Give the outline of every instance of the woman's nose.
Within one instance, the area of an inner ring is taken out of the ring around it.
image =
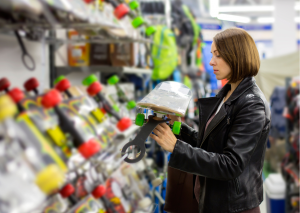
[[[215,60],[214,62],[213,57],[210,61],[209,65],[212,66],[216,65]]]

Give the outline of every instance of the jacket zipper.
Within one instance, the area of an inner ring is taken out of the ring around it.
[[[237,195],[240,193],[240,190],[238,178],[235,178],[234,181],[235,185],[234,183]]]
[[[217,125],[218,127],[218,124],[226,117],[225,114],[222,118],[215,126],[207,135],[202,142],[199,148],[201,148],[204,142],[209,135],[216,127]],[[204,132],[204,134],[205,134],[205,133]]]

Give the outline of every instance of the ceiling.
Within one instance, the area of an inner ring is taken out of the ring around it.
[[[210,0],[182,0],[185,4],[189,6],[197,18],[210,18],[209,11],[209,6]],[[273,0],[219,0],[219,7],[238,6],[269,6],[273,5]],[[253,20],[259,17],[272,17],[274,12],[270,11],[262,11],[260,12],[222,12],[222,14],[226,14],[242,16],[250,17]],[[294,2],[298,1],[300,0],[294,0],[296,1]]]

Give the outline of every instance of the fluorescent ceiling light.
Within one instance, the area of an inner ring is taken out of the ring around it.
[[[219,13],[219,0],[210,0],[210,6],[209,4],[210,10],[210,15],[213,17],[217,17]]]
[[[260,23],[274,23],[275,19],[272,17],[260,17],[262,18],[257,18],[257,22]],[[296,17],[295,20],[296,23],[300,23],[300,17]]]
[[[222,7],[219,7],[219,12],[251,12],[268,11],[272,11],[274,10],[274,6],[226,6]]]
[[[263,12],[274,11],[275,7],[272,5],[264,5],[260,6],[229,6],[219,7],[218,10],[219,14],[221,12]],[[296,2],[295,5],[295,10],[300,10],[300,3],[298,2]]]
[[[275,19],[272,17],[260,17],[262,18],[257,18],[257,22],[260,23],[273,23]]]
[[[248,23],[252,20],[249,17],[239,16],[224,14],[219,14],[217,17],[218,19],[223,20],[235,22],[246,23]]]

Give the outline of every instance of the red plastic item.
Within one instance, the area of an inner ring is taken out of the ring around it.
[[[98,186],[92,191],[92,195],[97,199],[103,197],[105,195],[106,191],[106,189],[104,185],[100,185]]]
[[[54,89],[51,90],[43,96],[41,103],[42,103],[43,107],[47,108],[51,108],[55,106],[62,101],[62,97],[58,90]]]
[[[117,19],[121,19],[129,13],[129,9],[125,4],[121,4],[117,6],[114,11],[114,14]]]
[[[121,119],[117,124],[117,128],[121,131],[123,131],[127,129],[131,126],[132,122],[130,118],[125,117]]]
[[[100,109],[103,114],[106,114],[107,113],[105,109],[103,108]]]
[[[33,77],[33,78],[28,79],[24,84],[24,86],[26,90],[27,91],[31,91],[37,88],[38,88],[39,84],[38,80],[37,79]]]
[[[14,88],[8,92],[8,95],[12,98],[15,103],[17,103],[21,101],[24,97],[24,93],[18,88]]]
[[[87,89],[87,91],[90,96],[94,96],[102,90],[102,86],[99,82],[95,82],[91,84]]]
[[[56,89],[61,92],[63,92],[70,88],[71,86],[71,84],[69,80],[65,78],[66,79],[63,79],[60,81],[55,85],[55,89]]]
[[[10,84],[9,80],[7,78],[3,78],[1,79],[0,80],[0,91],[1,91],[5,90],[9,88]]]
[[[68,184],[64,186],[60,191],[60,193],[63,198],[67,198],[72,195],[75,191],[75,189],[72,184]]]
[[[95,140],[94,139],[90,139],[90,140],[84,143],[78,147],[78,150],[85,159],[87,159],[94,155],[95,154],[100,151],[101,147],[99,143]]]

